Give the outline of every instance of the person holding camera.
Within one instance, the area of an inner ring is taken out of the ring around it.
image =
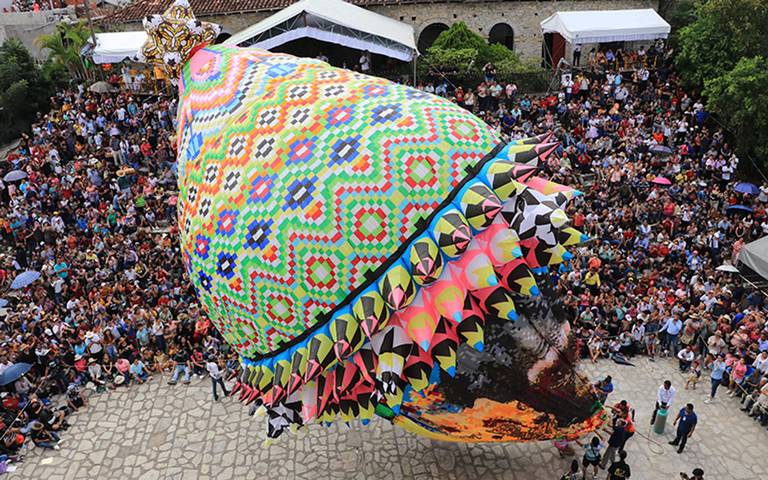
[[[700,468],[695,468],[692,472],[691,476],[689,476],[685,473],[684,472],[680,472],[681,479],[684,480],[704,480],[704,471]]]

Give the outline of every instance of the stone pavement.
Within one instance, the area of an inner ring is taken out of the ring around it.
[[[198,379],[191,385],[166,386],[167,376],[146,384],[92,397],[88,411],[74,415],[60,452],[33,448],[9,479],[113,479],[172,480],[251,478],[300,479],[341,479],[538,480],[559,479],[571,459],[561,459],[548,441],[530,444],[455,444],[434,442],[417,437],[377,419],[367,427],[348,428],[342,424],[327,428],[312,426],[297,435],[285,434],[268,449],[261,447],[266,427],[246,414],[246,408],[231,398],[213,404],[208,379]],[[626,445],[634,479],[649,480],[679,479],[679,472],[702,466],[707,480],[747,480],[768,478],[768,432],[737,410],[737,402],[723,394],[715,404],[704,405],[709,380],[701,381],[696,391],[684,391],[682,378],[671,361],[652,363],[642,357],[634,368],[603,361],[598,366],[583,363],[583,371],[593,379],[611,373],[617,388],[610,401],[626,399],[637,409],[637,434]],[[665,436],[653,434],[648,424],[656,389],[665,378],[670,378],[679,391],[673,407],[694,402],[700,423],[682,456],[666,443],[674,437],[670,419]]]

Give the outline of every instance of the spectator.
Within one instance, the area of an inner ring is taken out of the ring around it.
[[[582,460],[582,464],[584,469],[583,474],[584,478],[587,478],[588,469],[591,465],[593,468],[593,478],[597,476],[599,466],[602,458],[601,453],[603,446],[600,441],[600,437],[594,436],[591,440],[589,445],[585,446],[585,452]]]
[[[724,359],[726,354],[722,354],[715,358],[710,366],[711,370],[710,378],[711,380],[711,389],[709,398],[704,403],[710,403],[714,400],[717,390],[723,381],[726,369],[726,365]]]
[[[146,367],[142,360],[137,356],[134,360],[129,369],[131,378],[142,384],[147,381],[151,379],[149,372],[146,371]]]
[[[619,452],[619,460],[611,464],[608,468],[608,480],[622,480],[630,478],[631,474],[630,466],[626,462],[627,452],[623,450]]]
[[[47,449],[60,450],[60,439],[55,432],[45,429],[43,423],[39,422],[33,422],[31,429],[31,438],[36,446]]]
[[[696,468],[692,471],[691,476],[689,476],[683,472],[680,473],[681,479],[684,480],[704,480],[704,471],[700,468]]]
[[[222,378],[223,374],[218,363],[217,364],[216,358],[210,355],[206,364],[206,368],[211,378],[214,401],[218,401],[217,384],[220,386],[225,396],[228,396],[229,394]]]
[[[695,357],[695,353],[693,351],[690,346],[686,345],[683,349],[678,352],[677,356],[679,363],[679,369],[681,373],[686,373],[692,364]]]
[[[179,375],[182,373],[184,374],[184,384],[189,384],[190,382],[191,369],[190,364],[190,354],[182,347],[172,348],[171,351],[171,358],[174,363],[174,372],[172,377],[168,384],[173,386],[177,383]]]

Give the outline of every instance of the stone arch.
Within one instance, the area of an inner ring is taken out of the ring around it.
[[[232,35],[228,30],[224,29],[222,29],[222,30],[217,37],[214,42],[214,44],[220,44],[232,36]]]
[[[419,35],[417,44],[419,52],[424,53],[432,45],[439,35],[441,33],[449,28],[447,24],[440,22],[435,22],[424,27]]]
[[[488,43],[498,43],[507,47],[511,50],[514,50],[514,31],[512,27],[506,23],[496,23],[490,30],[488,36]]]

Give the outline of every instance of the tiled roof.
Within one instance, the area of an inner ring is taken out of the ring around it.
[[[191,7],[197,17],[227,14],[279,10],[295,2],[297,0],[190,0]],[[140,21],[149,14],[162,13],[170,4],[174,0],[135,0],[130,4],[101,19],[100,23],[115,24]],[[441,3],[454,2],[458,0],[346,0],[356,5],[367,6],[427,3]]]

